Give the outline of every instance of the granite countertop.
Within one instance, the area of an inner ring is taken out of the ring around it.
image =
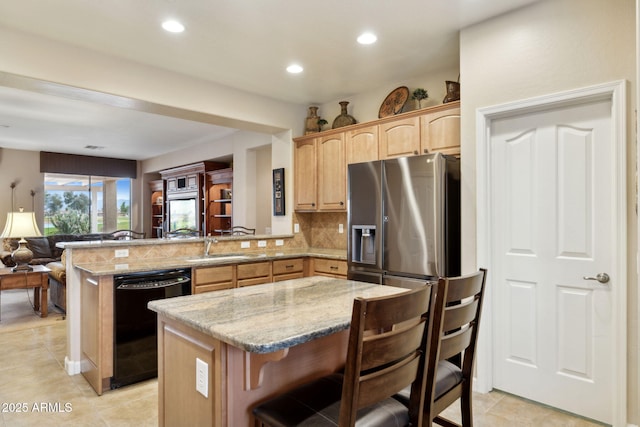
[[[314,276],[273,283],[152,301],[147,304],[149,308],[161,315],[246,351],[256,353],[268,353],[287,348],[347,329],[350,324],[354,297],[372,297],[389,295],[407,291],[407,289],[347,280]]]
[[[87,263],[74,264],[74,267],[96,276],[120,274],[177,268],[194,267],[201,267],[232,264],[248,263],[263,260],[268,260],[305,257],[316,257],[341,260],[346,260],[346,250],[324,249],[308,248],[310,249],[299,249],[271,250],[259,252],[236,253],[230,254],[220,253],[207,256],[197,255],[186,257],[154,259],[140,259],[130,260],[126,259],[114,260],[113,262]]]

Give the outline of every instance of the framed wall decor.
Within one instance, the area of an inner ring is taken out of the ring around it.
[[[285,207],[285,195],[284,172],[284,168],[273,169],[273,202],[274,216],[284,216],[286,212]]]

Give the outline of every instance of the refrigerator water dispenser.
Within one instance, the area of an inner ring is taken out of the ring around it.
[[[376,264],[376,259],[375,246],[376,226],[374,225],[353,225],[352,228],[352,262],[368,264]]]

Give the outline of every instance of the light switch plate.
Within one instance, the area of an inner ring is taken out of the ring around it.
[[[298,223],[295,223],[294,226],[294,233],[298,233],[300,232],[300,228]]]
[[[263,248],[267,246],[267,244],[266,240],[259,240],[257,245],[259,245],[257,246]]]
[[[344,233],[344,226],[343,224],[339,224],[338,231],[340,234]]]
[[[196,391],[203,395],[204,397],[208,397],[208,364],[202,360],[196,357]]]
[[[275,242],[275,246],[282,246],[284,245],[284,241],[281,239],[276,239]]]
[[[241,242],[241,248],[244,249],[250,248],[250,241],[245,241]]]

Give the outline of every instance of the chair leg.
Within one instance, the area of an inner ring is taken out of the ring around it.
[[[462,427],[473,427],[473,422],[472,399],[472,394],[470,382],[466,382],[466,383],[463,387],[460,400],[461,408]]]

